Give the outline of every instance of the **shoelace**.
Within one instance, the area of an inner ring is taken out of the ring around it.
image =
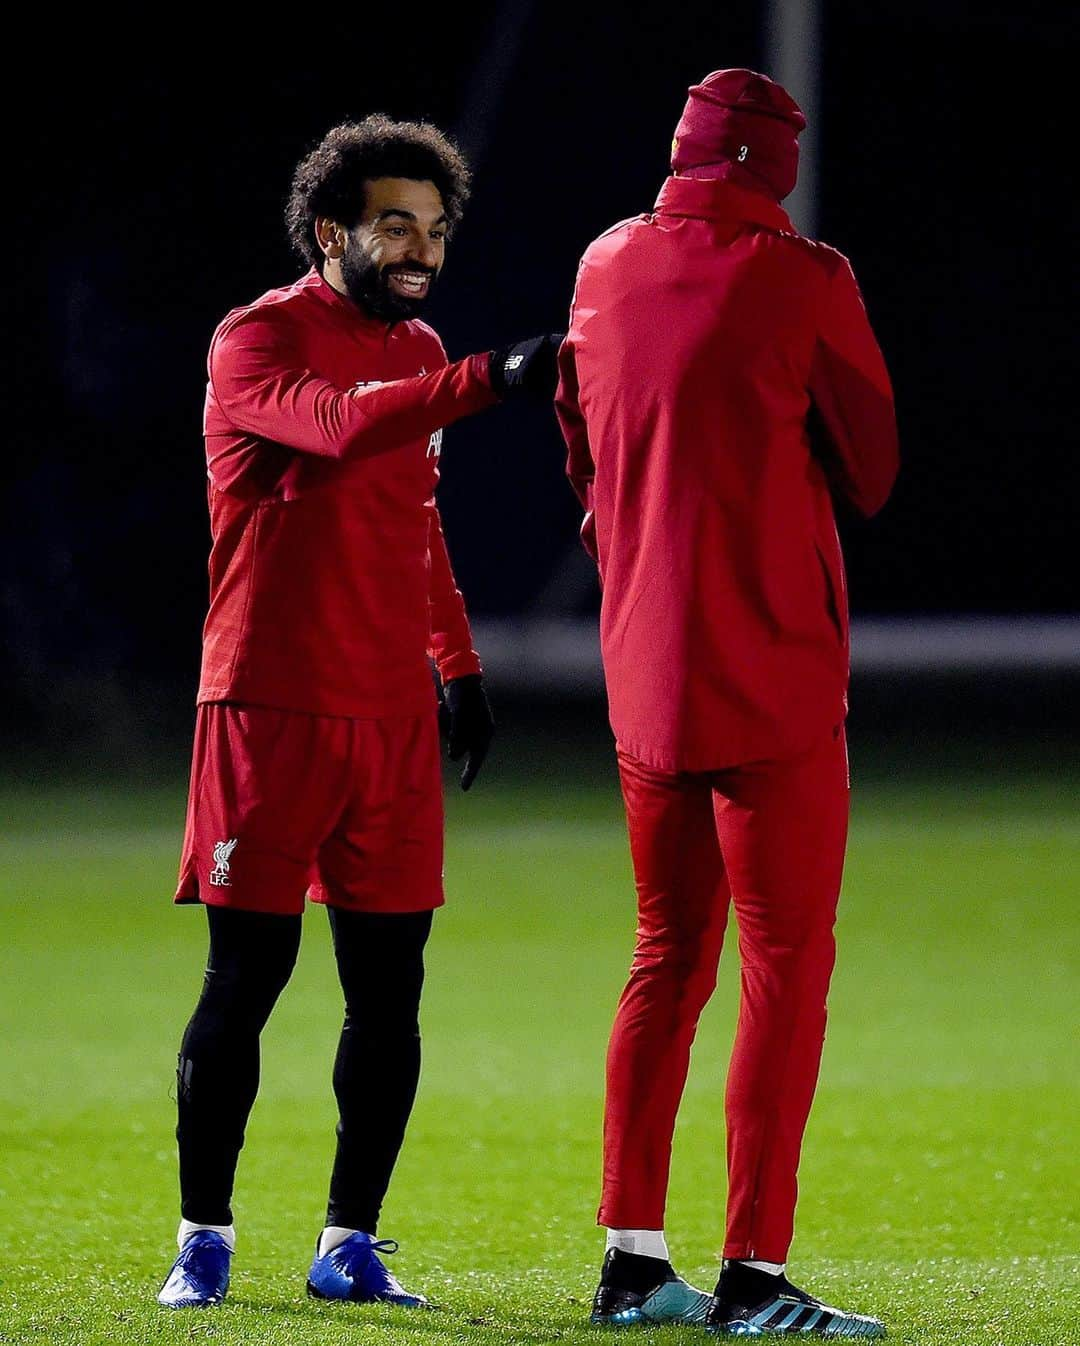
[[[393,1255],[399,1250],[399,1244],[397,1240],[391,1239],[380,1239],[357,1245],[352,1245],[346,1250],[342,1244],[325,1255],[330,1256],[339,1249],[349,1254],[361,1255],[365,1252]]]
[[[208,1245],[204,1243],[197,1243],[193,1245],[190,1240],[180,1251],[173,1268],[187,1271],[193,1260],[202,1255],[209,1253],[217,1253],[221,1251],[229,1252],[227,1245],[220,1249],[215,1245]]]
[[[202,1240],[197,1240],[193,1237],[187,1240],[180,1251],[181,1255],[189,1256],[198,1253],[211,1251],[215,1252],[220,1251],[231,1252],[226,1243],[209,1242]]]

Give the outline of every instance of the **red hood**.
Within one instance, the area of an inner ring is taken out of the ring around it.
[[[673,172],[681,176],[723,179],[781,201],[795,186],[798,166],[798,136],[807,122],[795,101],[781,86],[764,75],[745,69],[715,71],[689,90],[689,97],[674,136],[671,164]]]

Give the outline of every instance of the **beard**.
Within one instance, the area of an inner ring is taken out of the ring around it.
[[[341,262],[342,278],[350,298],[373,316],[389,323],[407,320],[418,316],[429,298],[437,276],[435,270],[413,263],[399,263],[380,268],[354,239],[349,238]],[[426,295],[415,298],[400,294],[390,287],[390,276],[396,272],[422,273],[430,277]]]

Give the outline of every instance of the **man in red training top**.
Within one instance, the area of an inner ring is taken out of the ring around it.
[[[897,442],[890,382],[847,259],[798,235],[778,203],[795,186],[802,113],[781,87],[750,70],[726,70],[693,87],[673,143],[672,170],[652,213],[618,224],[588,247],[579,270],[557,404],[569,451],[568,474],[586,510],[582,539],[598,562],[602,585],[601,644],[638,893],[639,923],[631,975],[618,1007],[608,1055],[601,1223],[609,1232],[594,1322],[675,1319],[706,1322],[718,1334],[881,1335],[880,1322],[827,1307],[786,1280],[785,1262],[792,1233],[800,1146],[817,1079],[834,951],[833,929],[846,840],[849,795],[844,730],[848,668],[848,617],[833,498],[871,516],[887,500],[897,469]],[[724,1265],[712,1297],[694,1291],[672,1271],[663,1230],[672,1134],[699,1014],[712,993],[730,904],[738,917],[743,993],[726,1097],[729,1185]]]
[[[178,1137],[182,1210],[180,1252],[157,1298],[172,1308],[219,1304],[227,1289],[234,1236],[231,1197],[237,1160],[259,1081],[259,1035],[295,964],[305,895],[327,906],[346,1010],[333,1076],[340,1117],[327,1218],[309,1274],[308,1290],[318,1297],[422,1305],[424,1296],[406,1293],[377,1256],[397,1246],[375,1238],[378,1215],[415,1095],[421,1058],[417,1015],[432,911],[442,903],[442,805],[437,708],[429,660],[434,660],[444,692],[451,758],[468,755],[461,786],[468,790],[488,748],[493,725],[462,599],[451,571],[434,497],[443,426],[519,390],[551,399],[557,339],[545,338],[449,364],[437,334],[416,317],[441,271],[447,238],[467,199],[469,171],[457,150],[435,127],[374,116],[334,128],[296,170],[286,217],[293,244],[311,268],[301,279],[227,315],[211,341],[205,427],[213,547],[191,786],[177,901],[205,903],[211,944],[202,996],[184,1035],[178,1065]]]

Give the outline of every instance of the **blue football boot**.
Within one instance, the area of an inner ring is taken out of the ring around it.
[[[357,1232],[323,1256],[318,1255],[318,1246],[308,1274],[307,1293],[315,1298],[363,1303],[384,1302],[404,1307],[432,1308],[425,1296],[408,1293],[385,1266],[377,1254],[396,1254],[399,1244],[394,1240],[377,1240],[367,1233]]]
[[[814,1337],[830,1340],[879,1339],[886,1335],[885,1326],[879,1319],[830,1307],[793,1285],[783,1274],[775,1275],[737,1263],[727,1262],[723,1268],[705,1320],[707,1330],[719,1337],[748,1335]]]
[[[213,1231],[203,1230],[194,1233],[185,1241],[157,1297],[158,1303],[170,1308],[204,1308],[220,1305],[228,1290],[232,1252],[222,1235]]]
[[[627,1253],[610,1248],[605,1255],[600,1283],[594,1297],[590,1318],[591,1324],[618,1327],[676,1322],[703,1325],[711,1300],[707,1293],[697,1290],[679,1277],[668,1260]]]

